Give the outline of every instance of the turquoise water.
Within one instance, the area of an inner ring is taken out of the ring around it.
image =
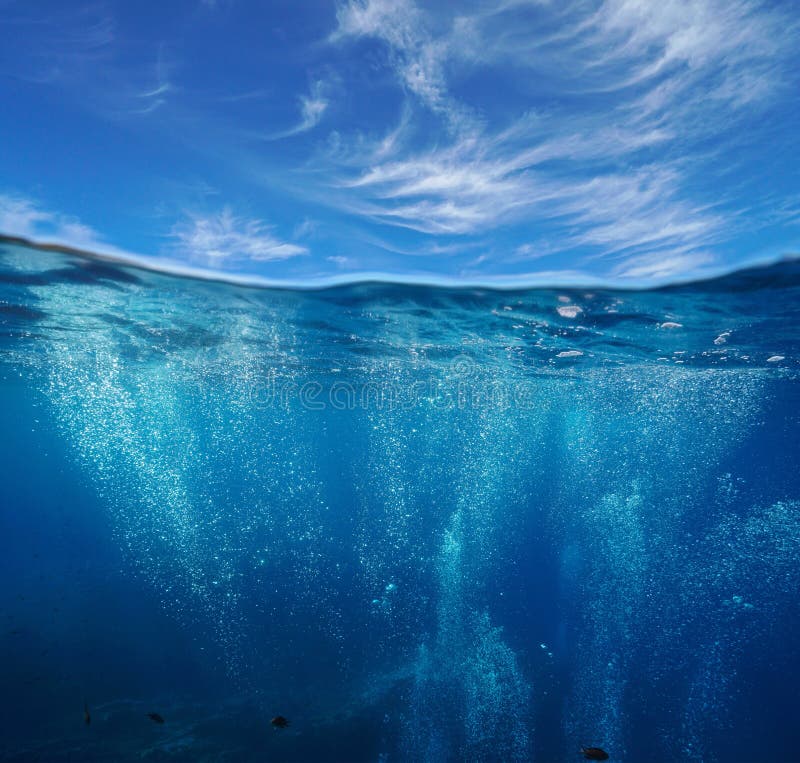
[[[0,649],[4,707],[0,719],[0,759],[12,761],[573,761],[583,745],[601,746],[617,761],[787,761],[796,759],[796,686],[800,676],[800,471],[799,467],[800,263],[784,262],[699,283],[639,292],[572,288],[498,291],[368,283],[311,291],[250,288],[179,278],[7,242],[0,244],[0,387],[2,394]],[[287,730],[271,729],[269,719],[280,714],[292,722]]]

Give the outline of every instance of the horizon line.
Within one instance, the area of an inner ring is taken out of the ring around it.
[[[172,277],[263,290],[320,291],[352,286],[361,286],[373,284],[468,290],[476,289],[503,292],[532,290],[575,289],[603,289],[617,291],[643,292],[710,282],[745,271],[763,269],[780,263],[800,260],[800,252],[766,256],[728,267],[721,266],[701,273],[657,279],[641,279],[634,282],[620,283],[613,280],[589,276],[577,276],[559,281],[551,277],[538,279],[501,275],[489,280],[475,280],[427,275],[400,274],[376,271],[363,271],[350,274],[308,278],[301,280],[269,278],[265,276],[238,274],[205,267],[201,267],[149,255],[139,255],[118,250],[113,247],[105,251],[87,249],[56,241],[37,240],[23,236],[0,233],[0,245],[8,244],[46,253],[56,253]]]

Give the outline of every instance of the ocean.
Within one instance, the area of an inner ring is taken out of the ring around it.
[[[701,282],[640,291],[574,287],[501,290],[371,282],[317,289],[259,288],[178,277],[4,239],[0,244],[0,703],[0,761],[93,761],[545,762],[582,760],[581,747],[601,747],[613,762],[712,761],[767,763],[798,760],[800,669],[800,261],[783,261]]]

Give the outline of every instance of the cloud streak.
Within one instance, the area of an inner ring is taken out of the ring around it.
[[[424,234],[469,236],[500,227],[528,224],[527,245],[516,252],[539,252],[533,240],[546,233],[550,252],[582,247],[594,255],[630,257],[630,267],[616,266],[616,273],[641,274],[671,249],[673,267],[709,262],[711,245],[722,240],[737,211],[711,211],[709,202],[691,192],[699,170],[708,159],[708,146],[699,145],[711,135],[729,135],[744,106],[767,100],[780,90],[789,55],[792,24],[780,13],[752,0],[680,0],[606,0],[594,3],[498,2],[452,16],[425,13],[409,0],[355,0],[340,8],[332,41],[339,45],[359,39],[379,40],[390,49],[389,63],[399,84],[449,127],[449,139],[438,131],[430,145],[393,142],[393,150],[368,152],[360,144],[343,160],[341,143],[331,160],[340,167],[337,186],[349,194],[339,201],[343,210],[380,224],[402,227]],[[462,83],[479,73],[496,74],[510,65],[517,81],[528,71],[533,83],[520,93],[521,112],[499,120]],[[467,118],[481,112],[482,120]],[[525,110],[524,95],[532,104]]]
[[[298,135],[310,131],[320,123],[329,105],[329,99],[324,95],[325,87],[324,82],[318,81],[313,84],[309,95],[302,95],[298,98],[301,120],[291,128],[267,136],[267,140],[278,140]]]
[[[179,253],[192,260],[201,260],[210,264],[222,265],[226,261],[247,261],[264,262],[288,259],[309,253],[306,247],[280,240],[272,232],[272,228],[260,220],[235,216],[230,208],[226,207],[219,213],[205,216],[192,215],[172,228],[171,236]]]
[[[216,213],[208,215],[193,214],[174,224],[169,235],[173,245],[165,248],[162,254],[179,255],[183,258],[204,264],[221,266],[226,263],[263,262],[282,260],[308,254],[308,247],[281,240],[264,221],[235,215],[229,206]],[[0,193],[0,233],[43,243],[56,243],[78,249],[130,259],[135,256],[107,242],[95,229],[72,216],[48,209],[33,199],[17,194]]]
[[[121,250],[107,243],[97,231],[81,222],[77,218],[47,209],[32,199],[16,194],[0,194],[0,233],[41,242],[53,242],[80,249],[104,253],[122,254]]]
[[[0,51],[10,103],[15,97],[21,118],[6,131],[13,144],[3,165],[6,187],[27,188],[41,156],[53,165],[39,181],[65,184],[53,198],[79,193],[83,215],[112,227],[117,213],[123,241],[168,241],[153,252],[226,269],[263,270],[302,275],[330,269],[430,270],[432,274],[512,275],[542,264],[543,272],[583,272],[620,278],[664,278],[758,255],[762,240],[789,246],[796,242],[797,198],[792,173],[797,169],[794,95],[800,82],[794,56],[800,23],[787,0],[467,0],[457,5],[416,0],[340,0],[311,24],[298,23],[306,9],[290,4],[277,11],[268,4],[199,0],[187,7],[164,8],[163,25],[145,29],[139,18],[105,2],[68,13],[11,0],[0,22]],[[27,237],[65,240],[88,249],[103,245],[102,236],[84,224],[12,193],[0,198],[0,225]],[[84,180],[40,135],[51,135],[47,114],[68,115],[56,127],[88,162],[102,144],[110,174],[105,180],[125,188],[117,208],[90,172]],[[189,182],[216,189],[232,204],[201,215],[210,199],[181,191]],[[133,209],[145,216],[158,207],[139,232],[131,232]],[[17,161],[24,151],[38,150],[36,161]],[[250,217],[234,212],[242,203]]]
[[[23,5],[12,6],[4,10],[0,23],[0,57],[5,75],[36,84],[49,85],[70,80],[109,60],[111,48],[116,38],[115,21],[100,7],[88,7],[46,14]]]
[[[474,119],[469,109],[452,97],[448,90],[445,70],[449,41],[444,37],[436,38],[430,30],[432,19],[415,5],[414,0],[356,0],[340,7],[337,13],[338,27],[329,39],[336,44],[359,38],[372,38],[382,41],[388,47],[392,66],[403,85],[431,110],[445,118],[451,129],[458,131],[467,128]]]

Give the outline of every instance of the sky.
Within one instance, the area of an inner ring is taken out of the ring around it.
[[[281,282],[306,283],[383,274],[391,278],[490,284],[592,281],[641,284],[697,277],[800,251],[800,11],[797,0],[492,0],[428,3],[405,0],[136,0],[0,0],[0,232],[164,264]]]

